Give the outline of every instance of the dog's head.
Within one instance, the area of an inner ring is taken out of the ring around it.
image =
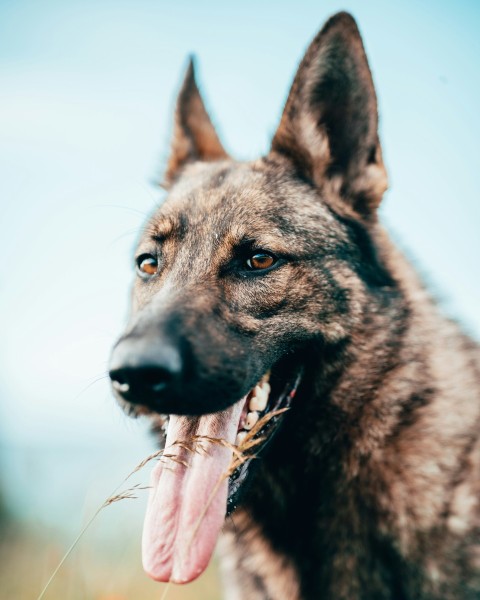
[[[114,389],[121,403],[137,411],[168,415],[164,419],[171,468],[160,465],[155,471],[144,537],[144,565],[155,579],[187,581],[198,575],[207,564],[228,505],[235,505],[248,472],[246,461],[230,474],[229,491],[225,477],[233,451],[227,445],[250,446],[256,453],[274,433],[284,416],[276,413],[290,406],[316,351],[347,339],[363,307],[352,301],[352,289],[389,286],[389,275],[380,265],[368,233],[375,228],[375,210],[387,185],[377,132],[377,108],[372,79],[358,30],[351,16],[341,13],[332,18],[315,38],[299,67],[269,154],[258,161],[242,163],[230,159],[221,144],[201,100],[191,63],[177,102],[172,149],[165,177],[168,197],[145,226],[136,254],[137,277],[134,285],[132,315],[127,328],[113,350],[110,373]],[[205,452],[187,445],[211,440],[223,439],[226,443],[212,442]]]

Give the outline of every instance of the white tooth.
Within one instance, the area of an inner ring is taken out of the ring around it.
[[[262,411],[266,408],[268,400],[268,395],[264,392],[263,388],[260,388],[257,386],[253,395],[249,402],[249,409],[252,411]]]
[[[263,388],[263,384],[261,383],[256,385],[253,391],[253,397],[262,397],[264,394]]]
[[[262,386],[262,388],[268,399],[269,393],[270,395],[271,388],[270,384],[266,381],[265,381]]]
[[[244,441],[246,436],[247,436],[247,432],[243,430],[242,430],[237,433],[235,444],[236,446],[240,446],[242,445]]]
[[[248,430],[252,429],[257,422],[259,418],[258,412],[254,411],[248,413],[245,420],[244,429]]]

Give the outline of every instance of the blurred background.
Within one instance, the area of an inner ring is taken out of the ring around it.
[[[238,158],[250,159],[267,150],[294,72],[308,43],[328,16],[342,8],[352,12],[360,24],[378,91],[383,147],[391,184],[381,209],[383,221],[420,269],[449,314],[460,321],[473,337],[480,338],[479,224],[480,54],[480,4],[477,0],[369,1],[256,2],[131,0],[0,0],[0,318],[0,599],[36,599],[52,571],[81,528],[122,480],[154,448],[145,423],[127,420],[113,402],[105,375],[110,348],[125,321],[134,244],[139,227],[162,194],[156,187],[166,155],[174,96],[190,52],[197,52],[200,84],[227,148]],[[71,600],[218,599],[218,576],[214,566],[193,586],[164,588],[143,576],[140,561],[140,538],[146,492],[139,492],[139,498],[115,503],[100,513],[63,567],[44,598]],[[148,483],[149,464],[131,483]]]

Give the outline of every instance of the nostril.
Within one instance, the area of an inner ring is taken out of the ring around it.
[[[142,373],[141,372],[142,385],[147,388],[155,392],[159,392],[166,388],[173,378],[172,373],[165,369],[157,367],[153,368],[145,368],[141,369]]]
[[[120,394],[124,396],[129,400],[135,402],[140,402],[147,399],[150,396],[163,392],[174,378],[173,374],[169,370],[159,367],[137,367],[135,368],[125,368],[113,370],[109,373],[113,388]]]
[[[114,379],[112,379],[112,385],[114,389],[120,393],[126,393],[130,390],[130,386],[128,383],[119,381]]]
[[[130,384],[127,379],[126,375],[119,370],[111,371],[110,370],[109,374],[113,388],[120,393],[127,393],[130,389]]]

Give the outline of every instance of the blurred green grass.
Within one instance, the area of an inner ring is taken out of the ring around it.
[[[166,585],[151,581],[144,573],[141,566],[139,541],[131,538],[118,539],[113,543],[87,534],[80,542],[61,569],[45,595],[44,600],[162,600]],[[29,527],[9,524],[0,528],[0,600],[35,600],[62,557],[69,545],[69,541],[53,530],[41,526]],[[221,600],[221,591],[217,567],[214,561],[203,575],[193,583],[182,586],[171,584],[166,592],[165,600]]]

